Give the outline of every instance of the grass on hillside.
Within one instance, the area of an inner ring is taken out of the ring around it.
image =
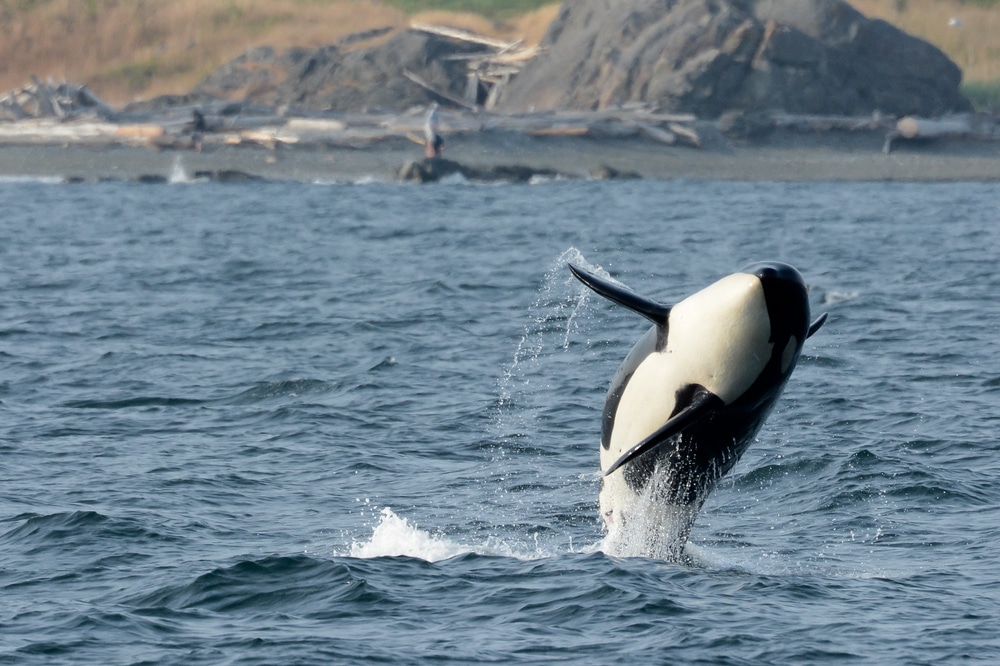
[[[351,33],[382,27],[402,28],[412,19],[447,24],[506,39],[524,38],[527,43],[539,42],[557,7],[551,0],[500,2],[450,2],[455,8],[476,5],[488,15],[434,11],[412,14],[418,10],[449,4],[447,0],[440,2],[409,2],[405,11],[389,0],[130,0],[0,0],[0,92],[24,85],[32,75],[86,83],[109,102],[117,104],[161,94],[187,92],[220,65],[256,46],[268,44],[279,51],[295,46],[314,47],[330,44]],[[543,9],[514,17],[514,8]]]
[[[977,111],[991,113],[1000,113],[1000,80],[990,82],[968,82],[963,84],[962,89],[963,94],[967,97]]]
[[[387,0],[388,3],[408,13],[413,13],[436,10],[440,10],[479,14],[486,17],[497,19],[508,18],[536,10],[547,5],[553,4],[553,0]]]
[[[386,26],[401,28],[412,19],[446,24],[505,39],[523,38],[528,44],[538,43],[559,7],[553,0],[130,0],[0,0],[0,92],[26,84],[32,74],[87,83],[109,102],[119,104],[135,98],[186,92],[220,65],[255,46],[267,44],[280,51],[295,46],[314,47],[329,44],[353,32]],[[966,93],[979,109],[1000,109],[1000,0],[848,0],[863,14],[884,19],[940,47],[964,70]]]

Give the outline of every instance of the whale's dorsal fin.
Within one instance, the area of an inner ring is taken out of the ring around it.
[[[591,289],[600,295],[643,316],[659,326],[665,326],[670,312],[670,308],[645,297],[640,296],[633,291],[574,265],[569,263],[569,268],[578,279]]]
[[[828,317],[828,313],[823,313],[810,325],[806,337],[807,339],[816,333],[823,325],[826,321]]]
[[[632,460],[658,447],[693,424],[724,404],[719,397],[708,391],[701,391],[690,404],[668,420],[664,425],[622,455],[602,474],[605,478]]]

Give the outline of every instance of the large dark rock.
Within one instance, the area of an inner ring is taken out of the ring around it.
[[[460,99],[464,95],[466,83],[466,63],[459,56],[483,51],[485,47],[407,29],[397,34],[384,43],[364,46],[365,39],[348,38],[337,44],[315,49],[296,48],[279,55],[268,47],[257,47],[218,69],[192,91],[193,96],[245,100],[253,103],[277,106],[286,104],[309,110],[352,112],[398,111],[440,100],[405,75],[408,70],[434,89]]]
[[[509,86],[500,103],[502,109],[518,111],[566,108],[599,109],[633,102],[656,103],[662,110],[716,117],[729,110],[856,115],[878,111],[894,115],[916,114],[926,116],[972,109],[959,90],[961,70],[938,49],[879,20],[869,20],[841,0],[575,0],[564,4],[543,41],[545,53],[533,60]]]
[[[554,170],[518,165],[498,165],[486,167],[475,167],[438,157],[406,162],[397,172],[397,179],[415,183],[433,183],[457,174],[470,181],[492,183],[496,182],[519,183],[526,183],[535,178],[557,178],[560,174]]]

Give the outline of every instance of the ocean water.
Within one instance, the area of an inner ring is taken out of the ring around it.
[[[0,664],[421,664],[522,663],[887,664],[994,663],[1000,651],[1000,359],[999,184],[552,182],[523,186],[261,183],[235,184],[61,184],[18,179],[0,184]],[[828,324],[810,340],[783,398],[754,444],[700,512],[683,563],[603,554],[597,495],[600,412],[611,375],[647,323],[586,292],[564,269],[569,260],[602,267],[638,291],[670,303],[761,258],[797,265],[810,284],[814,313],[830,312]]]

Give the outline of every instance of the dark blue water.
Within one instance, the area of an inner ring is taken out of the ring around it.
[[[992,663],[1000,649],[1000,441],[1000,274],[998,268],[1000,186],[987,184],[798,184],[685,182],[555,183],[508,187],[272,184],[218,185],[49,184],[7,181],[0,193],[0,664],[527,663]],[[607,383],[646,322],[585,293],[562,266],[569,259],[600,265],[642,293],[673,302],[750,262],[768,257],[794,263],[811,283],[814,312],[830,311],[830,322],[810,341],[781,403],[746,456],[710,498],[695,525],[685,564],[603,555],[596,499],[600,414]]]

